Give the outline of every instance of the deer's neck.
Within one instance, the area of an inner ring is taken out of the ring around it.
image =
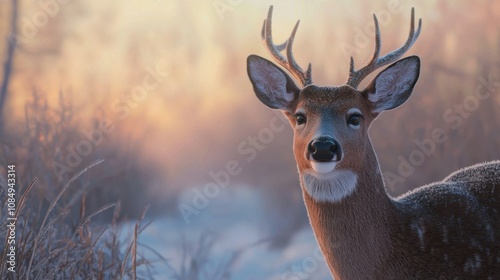
[[[373,275],[377,267],[390,255],[391,241],[391,236],[394,236],[397,222],[396,211],[391,199],[386,192],[377,159],[373,149],[368,149],[361,170],[355,171],[356,177],[355,187],[353,192],[336,202],[318,202],[312,198],[306,190],[303,177],[301,181],[304,198],[312,228],[330,269],[336,279],[362,279],[368,275]]]

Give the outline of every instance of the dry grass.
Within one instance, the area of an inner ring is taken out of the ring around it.
[[[0,259],[0,278],[5,279],[146,279],[152,278],[150,268],[152,263],[137,254],[138,236],[141,230],[140,226],[142,219],[137,222],[131,244],[126,245],[119,237],[120,227],[118,223],[120,209],[119,205],[113,204],[106,205],[90,213],[86,213],[85,207],[81,207],[79,223],[75,226],[69,225],[63,221],[69,212],[67,207],[56,208],[63,193],[71,187],[71,183],[86,171],[100,163],[99,160],[75,176],[72,181],[68,182],[44,214],[27,207],[27,202],[38,198],[32,196],[36,187],[36,179],[25,189],[18,203],[15,216],[17,220],[16,225],[16,269],[14,273],[7,271],[7,238],[5,238],[4,247],[1,252]],[[92,218],[113,208],[115,209],[112,221],[107,225],[97,225],[92,223]],[[7,215],[2,213],[0,225],[0,235],[7,237],[10,230],[6,227]],[[4,187],[2,184],[2,201],[6,201]],[[146,266],[142,274],[138,273],[138,267]],[[3,209],[8,208],[4,202]],[[83,195],[81,201],[86,200]],[[124,253],[123,248],[128,248]]]
[[[181,247],[179,252],[180,260],[180,264],[177,268],[169,265],[170,275],[170,279],[181,280],[191,280],[214,279],[227,280],[232,279],[231,275],[234,268],[234,264],[244,250],[245,249],[236,250],[229,255],[226,259],[216,262],[213,258],[213,250],[217,240],[215,235],[207,232],[203,232],[196,242],[189,242],[183,239],[181,243]]]
[[[128,187],[120,184],[129,178],[119,178],[125,171],[106,170],[106,162],[89,156],[75,172],[66,174],[62,182],[57,177],[52,167],[53,160],[58,158],[61,149],[78,141],[80,136],[76,133],[77,124],[73,117],[74,107],[66,102],[61,94],[60,106],[56,109],[49,108],[44,100],[34,93],[33,102],[26,105],[26,126],[24,131],[20,130],[0,137],[0,240],[0,279],[149,279],[153,277],[152,262],[139,253],[139,236],[144,228],[142,224],[145,217],[147,208],[140,213],[135,214],[138,218],[130,241],[124,240],[122,224],[127,218],[122,217],[121,198],[113,195],[104,196],[95,185],[101,186],[108,182],[118,182],[118,187]],[[17,218],[15,231],[16,263],[15,272],[8,271],[7,254],[9,250],[7,242],[10,231],[8,227],[6,169],[8,164],[15,164],[17,173],[15,218]],[[129,195],[126,188],[120,190],[124,195],[124,201],[128,202],[125,196]],[[127,216],[140,206],[127,208]],[[101,146],[94,157],[103,155]],[[105,175],[108,171],[115,176],[111,179]],[[117,185],[105,187],[111,189]]]

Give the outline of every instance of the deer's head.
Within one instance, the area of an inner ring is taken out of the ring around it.
[[[354,70],[354,62],[351,57],[350,73],[346,84],[338,86],[317,86],[312,83],[310,63],[307,70],[303,71],[293,58],[292,49],[293,40],[298,27],[298,21],[288,41],[278,45],[273,44],[271,31],[272,9],[271,5],[262,30],[262,41],[276,61],[287,70],[301,83],[302,87],[297,86],[292,78],[278,66],[268,60],[255,55],[249,56],[247,60],[247,70],[256,95],[262,103],[271,108],[281,110],[288,118],[294,130],[293,150],[303,185],[308,193],[317,201],[338,201],[354,191],[358,174],[368,149],[372,149],[368,134],[368,130],[372,122],[382,111],[396,108],[405,102],[411,94],[419,75],[420,61],[417,55],[398,60],[412,45],[420,33],[421,20],[416,31],[414,25],[414,12],[412,8],[410,33],[407,40],[402,47],[379,58],[381,40],[377,19],[374,15],[375,27],[375,49],[372,59],[360,69]],[[360,82],[373,71],[394,61],[394,63],[381,72],[362,90],[357,89]],[[286,56],[282,55],[285,50]]]

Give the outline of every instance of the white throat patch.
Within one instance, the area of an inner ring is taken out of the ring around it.
[[[303,185],[307,193],[317,202],[338,202],[349,195],[352,194],[356,187],[357,179],[357,175],[353,172],[349,170],[335,170],[328,174],[321,174],[320,178],[317,177],[311,174],[305,174],[301,176]]]

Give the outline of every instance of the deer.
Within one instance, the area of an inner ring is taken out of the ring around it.
[[[422,186],[397,197],[388,194],[377,157],[368,132],[373,121],[384,111],[397,108],[408,100],[420,75],[420,59],[417,55],[401,58],[417,40],[423,24],[420,18],[415,29],[415,13],[412,7],[410,29],[407,41],[399,48],[380,57],[381,37],[377,16],[373,15],[375,30],[375,45],[373,55],[365,65],[356,70],[351,56],[347,83],[337,86],[319,86],[313,83],[310,62],[305,72],[293,57],[292,47],[299,23],[298,21],[288,39],[283,44],[274,44],[272,34],[272,5],[262,27],[261,35],[264,46],[277,64],[257,55],[247,57],[247,72],[256,97],[269,108],[282,111],[293,128],[293,151],[297,166],[303,198],[314,235],[334,279],[500,279],[500,160],[477,164],[456,171],[441,181]],[[375,76],[364,89],[358,89],[359,83],[371,73],[385,65],[389,65]],[[297,86],[294,79],[302,85]]]

